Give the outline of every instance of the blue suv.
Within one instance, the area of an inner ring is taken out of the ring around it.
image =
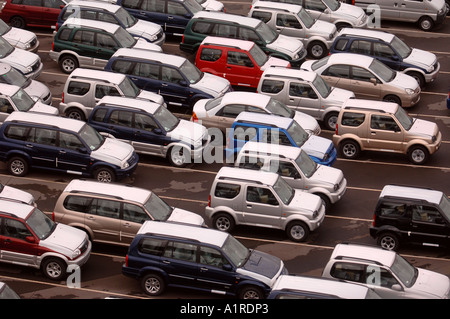
[[[241,112],[236,118],[229,132],[225,153],[227,161],[235,156],[248,141],[254,141],[274,144],[275,145],[283,145],[299,147],[303,150],[317,163],[322,165],[331,166],[335,161],[337,157],[337,153],[336,149],[331,141],[322,137],[314,135],[309,135],[293,118],[287,118],[270,114],[263,114],[248,112]]]
[[[244,299],[259,299],[267,297],[271,288],[279,276],[288,273],[282,260],[276,257],[260,251],[249,249],[228,233],[212,229],[179,223],[146,221],[139,230],[129,248],[125,263],[122,267],[123,274],[140,280],[143,291],[148,295],[155,296],[162,294],[167,287],[177,287],[190,288],[203,291],[234,296]]]

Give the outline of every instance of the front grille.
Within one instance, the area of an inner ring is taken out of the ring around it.
[[[79,249],[81,252],[82,255],[87,249],[89,245],[89,243],[87,239],[86,240],[85,239],[83,243],[79,248]]]
[[[138,157],[137,157],[135,152],[133,152],[133,153],[129,159],[128,159],[127,163],[128,163],[130,167],[134,165],[136,162],[137,164]]]
[[[32,72],[33,72],[39,69],[41,62],[39,58],[32,66]]]
[[[37,38],[35,38],[30,42],[30,46],[31,48],[35,46],[37,42]]]
[[[163,37],[164,33],[162,29],[158,32],[157,36],[157,40],[161,39]]]

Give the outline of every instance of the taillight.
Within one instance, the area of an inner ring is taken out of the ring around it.
[[[55,28],[55,32],[57,32],[58,28],[58,23],[56,23]]]
[[[336,122],[335,134],[338,135],[338,125]]]
[[[61,103],[64,103],[64,93],[63,91],[62,96]]]
[[[181,42],[184,43],[184,35],[183,33],[182,40]]]
[[[192,118],[193,122],[198,122],[198,118],[195,113],[194,111],[193,114]]]
[[[53,210],[52,215],[52,221],[56,222],[55,221],[55,213]]]
[[[209,195],[208,203],[208,207],[211,207],[211,195]]]
[[[125,258],[125,266],[128,267],[128,253]]]
[[[372,226],[375,227],[375,225],[376,221],[375,223],[376,218],[376,214],[374,213],[373,217],[373,221]]]

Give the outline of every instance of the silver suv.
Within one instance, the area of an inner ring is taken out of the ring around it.
[[[334,131],[338,115],[344,102],[350,99],[355,98],[355,94],[351,91],[339,88],[331,87],[323,80],[321,76],[314,72],[302,70],[281,68],[274,67],[265,70],[262,75],[257,88],[258,92],[272,97],[293,109],[307,114],[320,121],[323,121],[325,128]]]
[[[89,116],[96,104],[105,96],[123,96],[133,98],[145,99],[158,104],[165,105],[163,97],[155,93],[139,89],[125,74],[113,73],[105,71],[79,68],[76,68],[69,76],[65,84],[61,103],[59,105],[59,113],[67,117],[85,121]]]
[[[325,207],[320,197],[291,187],[276,173],[229,167],[222,167],[216,176],[211,188],[209,203],[205,210],[207,218],[211,220],[214,228],[224,231],[231,231],[235,225],[246,225],[273,228],[285,230],[290,239],[297,242],[306,240],[310,232],[316,230],[323,222],[325,215]]]
[[[254,18],[260,19],[264,22],[272,29],[283,35],[297,38],[302,41],[310,56],[315,59],[319,59],[328,54],[330,48],[336,36],[337,32],[336,26],[329,22],[316,20],[301,6],[291,4],[261,1],[257,1],[252,6],[248,16]]]

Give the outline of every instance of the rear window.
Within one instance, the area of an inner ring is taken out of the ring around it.
[[[217,49],[207,48],[203,48],[201,51],[200,59],[204,61],[207,61],[212,62],[216,61],[221,57],[222,51],[223,50]]]
[[[365,118],[365,114],[361,113],[349,112],[344,112],[343,116],[342,117],[341,124],[345,126],[350,126],[355,127],[359,126],[364,122]]]
[[[27,139],[28,131],[29,128],[28,127],[13,125],[9,125],[5,130],[4,135],[8,138],[25,141]]]
[[[207,22],[204,22],[198,21],[194,23],[192,27],[192,31],[197,33],[204,34],[208,34],[211,28],[211,24]]]
[[[67,91],[68,94],[77,95],[82,96],[88,93],[90,88],[90,84],[88,83],[76,81],[70,81]]]
[[[216,197],[230,199],[235,198],[240,192],[241,186],[237,184],[221,183],[217,183],[214,195]]]
[[[141,240],[139,244],[138,249],[141,253],[153,255],[157,256],[161,256],[164,251],[167,242],[168,241],[151,238],[145,238]]]
[[[275,94],[281,92],[284,86],[284,81],[272,80],[264,80],[261,87],[261,92]]]
[[[88,197],[76,196],[67,196],[65,200],[64,201],[63,205],[65,209],[84,213],[87,212],[89,206],[92,199]]]
[[[58,39],[61,40],[65,41],[69,41],[70,35],[72,31],[72,29],[68,28],[64,28],[59,32],[58,36]]]

